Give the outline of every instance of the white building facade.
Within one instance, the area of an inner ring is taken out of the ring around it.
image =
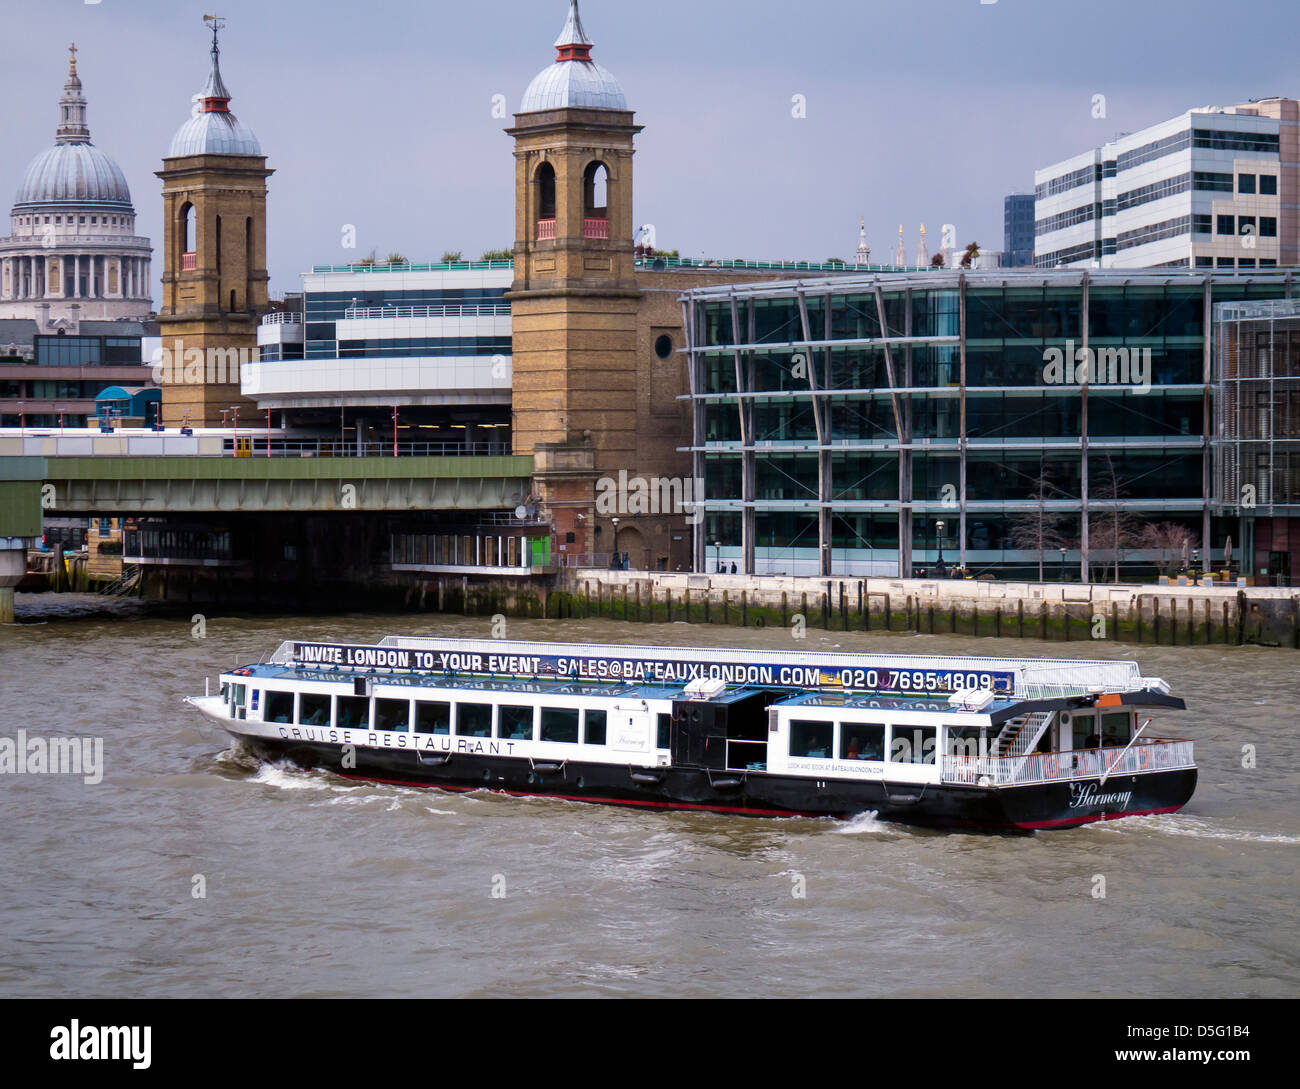
[[[1297,211],[1297,191],[1300,186],[1300,104],[1291,99],[1268,99],[1241,105],[1198,109],[1035,171],[1034,265],[1040,267],[1257,269],[1300,263],[1300,215]]]

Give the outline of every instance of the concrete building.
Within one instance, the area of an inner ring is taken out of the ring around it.
[[[11,208],[11,236],[0,239],[0,319],[38,320],[41,334],[66,332],[81,321],[139,320],[151,314],[150,272],[151,248],[149,239],[135,235],[135,212],[125,177],[115,161],[91,142],[86,99],[76,67],[76,45],[70,46],[69,72],[60,101],[55,143],[30,162]]]
[[[1300,102],[1274,97],[1241,105],[1200,108],[1035,171],[1035,267],[1174,268],[1250,269],[1300,265]]]

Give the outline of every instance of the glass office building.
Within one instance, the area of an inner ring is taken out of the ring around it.
[[[1217,273],[1070,270],[936,271],[699,288],[682,296],[687,330],[695,476],[703,482],[704,516],[696,527],[695,553],[711,571],[717,563],[754,573],[907,575],[960,565],[973,576],[1101,578],[1147,575],[1169,558],[1153,540],[1177,526],[1217,553],[1239,520],[1213,504],[1214,307],[1219,303],[1292,298],[1291,272]]]

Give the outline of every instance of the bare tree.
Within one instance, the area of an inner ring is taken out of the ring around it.
[[[1174,573],[1175,562],[1174,558],[1199,547],[1199,539],[1195,533],[1186,527],[1175,523],[1166,522],[1146,526],[1140,538],[1141,547],[1160,553],[1161,565],[1167,574]]]
[[[1014,548],[1022,550],[1036,550],[1038,554],[1038,581],[1044,581],[1045,552],[1072,544],[1068,536],[1069,520],[1064,513],[1047,510],[1046,503],[1052,500],[1066,498],[1056,485],[1048,468],[1040,462],[1040,474],[1032,482],[1029,498],[1035,502],[1035,508],[1017,515],[1010,522],[1010,539]]]
[[[1089,549],[1091,554],[1113,553],[1113,580],[1116,585],[1120,580],[1120,564],[1124,550],[1138,546],[1146,525],[1142,520],[1121,505],[1127,494],[1121,483],[1111,456],[1106,454],[1103,471],[1097,478],[1094,487],[1090,481]]]

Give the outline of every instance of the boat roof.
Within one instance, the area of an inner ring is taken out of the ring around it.
[[[374,645],[285,641],[269,661],[284,666],[297,664],[367,675],[418,673],[503,678],[614,681],[675,687],[700,678],[722,679],[728,686],[793,690],[851,690],[903,695],[947,695],[962,689],[981,689],[1006,699],[1038,700],[1106,693],[1169,692],[1160,679],[1143,677],[1137,663],[1130,660],[1050,659],[739,649],[675,646],[671,647],[389,636]]]

